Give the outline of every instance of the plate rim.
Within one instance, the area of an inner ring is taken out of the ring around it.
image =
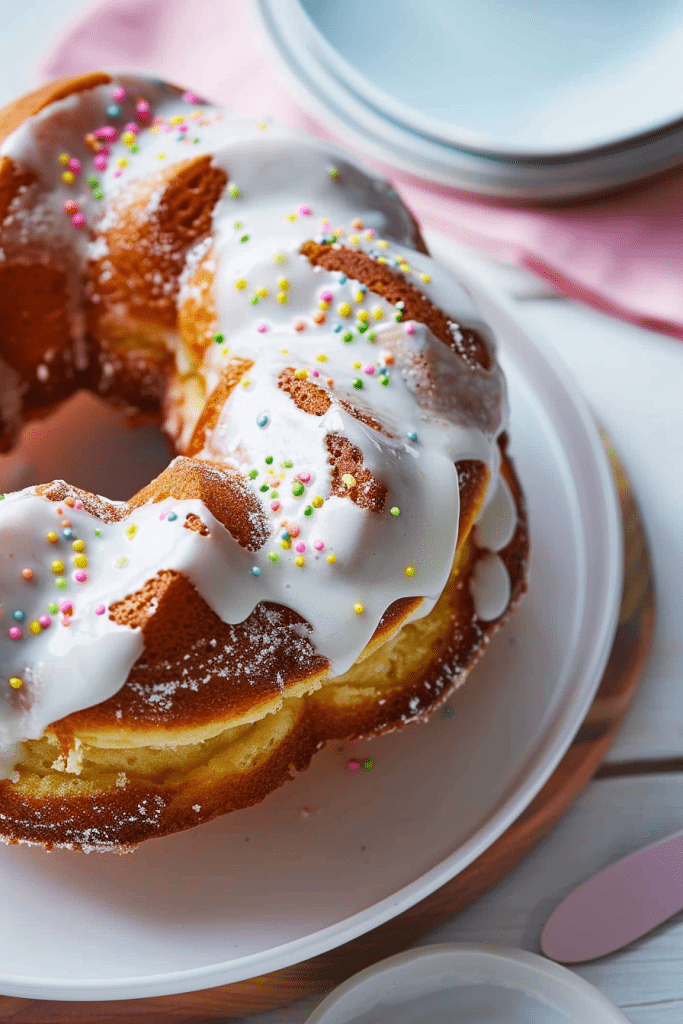
[[[170,995],[237,982],[286,968],[349,942],[409,909],[453,878],[492,845],[521,814],[554,771],[573,740],[598,687],[609,656],[617,626],[623,574],[622,523],[615,481],[596,423],[572,375],[554,351],[544,351],[518,317],[514,304],[458,253],[447,258],[443,250],[449,240],[431,231],[428,236],[436,255],[457,278],[474,292],[476,301],[481,294],[518,336],[517,344],[526,345],[556,381],[568,402],[568,407],[586,433],[601,483],[608,542],[607,563],[612,568],[613,600],[603,621],[600,649],[594,648],[593,670],[589,684],[584,681],[580,695],[573,694],[568,708],[561,713],[557,702],[553,707],[551,722],[544,725],[530,757],[535,767],[521,766],[511,784],[513,792],[506,791],[486,819],[464,843],[435,866],[393,894],[335,924],[270,948],[226,961],[176,971],[123,978],[61,979],[49,979],[0,975],[0,991],[6,996],[84,1001]],[[494,333],[503,334],[499,325],[494,324]],[[452,870],[454,859],[459,859],[457,870]],[[468,850],[463,860],[462,849]]]

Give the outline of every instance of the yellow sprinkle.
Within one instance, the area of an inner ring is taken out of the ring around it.
[[[83,552],[85,549],[85,542],[82,540],[75,540],[72,545],[72,549],[77,552]]]
[[[278,277],[277,282],[278,286],[281,290],[286,291],[290,288],[290,284],[289,280],[285,277]]]
[[[273,259],[274,264],[280,266],[287,265],[288,261],[288,258],[285,253],[280,252],[276,253]]]
[[[428,283],[432,280],[430,275],[425,273],[421,273],[419,276],[421,281]]]
[[[160,160],[162,160],[166,158],[166,153],[161,153],[157,155],[157,159]]]
[[[382,264],[384,264],[383,265],[388,263],[388,260],[384,257],[378,257],[377,259],[377,263]]]
[[[294,375],[295,379],[307,379],[308,375],[308,371],[305,368],[295,371]]]
[[[132,524],[126,529],[125,533],[128,538],[132,540],[135,536],[137,532],[138,528],[136,524]]]
[[[332,553],[331,553],[326,556],[326,561],[330,564],[334,564],[336,561],[336,556]]]
[[[377,240],[375,244],[379,248],[383,249],[387,249],[388,247],[388,242],[385,240]]]
[[[124,144],[128,145],[132,145],[136,142],[136,137],[134,133],[130,131],[125,131],[121,137]]]
[[[71,171],[64,171],[61,176],[63,182],[67,184],[73,184],[75,180],[75,174]]]
[[[256,290],[256,296],[260,299],[267,298],[269,293],[267,288],[263,287]]]
[[[410,265],[404,262],[405,263],[401,263],[400,268],[405,274],[409,273],[413,270],[412,269]]]
[[[342,474],[342,481],[348,489],[355,487],[357,482],[354,476],[350,473]]]
[[[372,317],[376,320],[381,320],[384,314],[382,309],[380,307],[376,307],[372,312]]]
[[[184,119],[183,115],[176,115],[169,119],[169,124],[174,125],[182,123]]]
[[[247,287],[247,283],[248,283],[246,278],[239,278],[235,283],[235,288],[238,290],[243,290]]]
[[[74,564],[76,568],[83,569],[88,567],[88,560],[86,556],[81,554],[82,555],[77,555],[74,559]]]
[[[58,537],[56,533],[52,531],[51,531],[46,534],[47,540],[51,543],[55,543],[58,541]]]
[[[294,561],[297,566],[302,567],[305,563],[305,559],[303,556],[299,555],[295,557]]]
[[[414,566],[410,565],[409,565],[405,567],[404,572],[407,577],[411,577],[415,575],[415,570]]]
[[[292,222],[296,221],[297,217],[297,215],[293,213],[291,213],[286,216],[286,220],[290,222]]]
[[[20,689],[23,685],[23,680],[19,677],[10,677],[9,682],[10,687],[14,689]]]
[[[365,293],[361,290],[357,290],[354,295],[354,300],[358,303],[362,303],[365,297]]]
[[[285,550],[289,550],[291,547],[291,541],[284,538],[281,542],[281,548]]]
[[[288,300],[288,296],[286,291],[281,291],[277,293],[277,299],[278,303],[283,304],[287,304]]]
[[[261,121],[262,122],[257,122],[256,127],[257,129],[261,131],[265,131],[267,128],[267,122]]]
[[[199,110],[195,110],[189,117],[193,120],[200,120],[203,115],[203,111]]]
[[[349,239],[348,239],[351,244],[358,244],[360,241],[360,236],[357,234],[356,234],[349,236]],[[361,300],[356,300],[359,301]]]
[[[159,134],[159,130],[158,126],[151,126],[149,130],[153,134],[158,136]]]
[[[58,160],[61,165],[67,165],[70,158],[68,154],[63,152],[59,155]]]
[[[279,351],[283,354],[289,354],[289,350],[285,349],[280,349]]]
[[[353,606],[354,612],[359,615],[363,613],[365,609],[363,604],[360,602],[356,602]]]
[[[60,560],[56,560],[51,563],[51,567],[52,571],[55,575],[60,575],[64,570],[64,563]]]
[[[127,166],[128,162],[127,158],[124,157],[117,160],[117,166],[123,168]]]
[[[351,306],[347,303],[342,303],[336,308],[339,315],[345,318],[349,316],[352,311]]]
[[[357,312],[357,319],[366,324],[369,320],[369,315],[368,310],[362,309]]]
[[[42,632],[42,628],[40,624],[37,620],[32,620],[29,624],[28,628],[31,634],[37,636]]]
[[[246,388],[250,386],[251,382],[250,378],[245,378],[242,382],[242,388]]]
[[[317,362],[325,363],[328,359],[327,355],[323,353],[321,353],[315,357]]]
[[[320,496],[315,496],[312,500],[312,504],[314,508],[321,508],[324,503],[324,499]]]
[[[320,300],[318,304],[320,310],[326,310],[330,308],[331,303],[327,301],[323,300]]]
[[[362,363],[360,362],[355,362],[352,364],[352,368],[358,370],[356,369],[360,369],[362,367]]]

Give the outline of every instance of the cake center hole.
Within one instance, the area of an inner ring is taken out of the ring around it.
[[[124,415],[90,392],[79,392],[48,417],[28,424],[23,428],[19,444],[10,454],[0,456],[0,491],[7,493],[32,485],[45,483],[55,479],[63,479],[73,485],[114,500],[128,499],[162,471],[174,457],[168,443],[157,426],[129,427]]]

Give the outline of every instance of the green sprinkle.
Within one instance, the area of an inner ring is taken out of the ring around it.
[[[264,493],[269,490],[269,484],[265,484],[260,486],[259,490]]]
[[[139,153],[139,147],[137,144],[133,144],[130,148],[130,153],[135,154]]]
[[[388,386],[390,382],[390,380],[388,376],[384,374],[383,374],[379,376],[380,383],[384,386]]]
[[[363,382],[360,378],[357,378],[352,381],[354,388],[359,389],[359,390],[363,388]]]
[[[98,189],[94,191],[93,195],[96,200],[101,201],[104,197],[104,193],[100,190],[102,189]]]
[[[237,185],[233,184],[228,187],[228,192],[231,197],[236,199],[241,197],[241,191]]]
[[[398,517],[400,514],[400,509],[395,506],[390,509],[390,514],[395,517]]]
[[[235,230],[240,230],[243,226],[243,222],[241,221],[235,221],[233,226]]]
[[[258,475],[258,471],[254,468],[249,474],[249,479],[255,479]]]
[[[332,178],[336,178],[339,176],[339,172],[337,168],[335,167],[329,167],[328,170],[328,175]]]
[[[277,499],[278,497],[278,491],[276,490],[272,490],[269,496],[272,499]]]
[[[372,330],[368,336],[368,341],[373,342],[375,341],[376,337],[376,331]]]
[[[67,589],[68,585],[67,580],[63,577],[58,577],[55,582],[58,589],[62,590]]]
[[[295,497],[299,497],[304,493],[305,489],[304,484],[297,480],[292,487],[292,493]]]
[[[96,537],[100,537],[101,535],[101,529],[96,529],[95,528],[94,533]]]
[[[268,558],[273,564],[277,564],[280,560],[280,555],[276,552],[268,552]]]
[[[248,241],[250,237],[248,234],[245,234],[240,237],[240,242],[244,243]]]
[[[362,323],[358,325],[357,329],[359,333],[360,334],[361,334],[365,333],[368,329],[368,324],[364,323]]]
[[[371,770],[373,767],[374,763],[373,759],[369,758],[365,758],[367,759],[364,759],[364,769],[367,770]]]
[[[53,602],[48,604],[48,612],[53,615],[59,613],[59,605]]]
[[[293,461],[291,460],[284,460],[281,464],[282,469],[283,468],[292,468],[293,466]]]
[[[353,333],[350,331],[346,331],[342,336],[342,340],[347,343],[349,343],[353,341]]]
[[[87,180],[88,185],[93,189],[98,188],[100,184],[99,179],[95,177],[91,176]]]
[[[215,332],[213,335],[213,341],[218,344],[222,344],[224,341],[224,334],[221,332]]]
[[[273,456],[267,456],[265,459],[266,464],[270,465],[272,464],[274,460]]]
[[[394,317],[395,321],[399,322],[402,321],[403,314],[400,310],[395,313]]]
[[[314,510],[312,506],[311,507],[310,505],[305,507],[304,511],[304,515],[308,517],[312,515]]]
[[[250,299],[250,303],[255,306],[259,303],[259,297],[255,295]]]

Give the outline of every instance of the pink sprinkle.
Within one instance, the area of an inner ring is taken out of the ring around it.
[[[116,139],[117,135],[117,129],[110,125],[106,125],[95,130],[93,134],[99,139],[104,139],[112,141]]]
[[[163,521],[166,517],[168,513],[166,510],[165,512],[163,512],[159,515],[159,519]]]
[[[21,628],[17,626],[14,626],[9,629],[8,634],[10,638],[14,640],[18,640],[22,638],[23,634]]]
[[[406,333],[411,335],[415,333],[415,322],[410,321],[405,324],[405,329]]]
[[[305,552],[306,548],[306,544],[304,542],[300,542],[296,544],[295,549],[297,553],[301,554]]]
[[[313,545],[315,549],[315,550],[320,551],[324,550],[325,544],[320,540],[316,540]]]
[[[360,738],[356,738],[354,739],[350,739],[348,740],[349,744],[353,745],[357,745],[360,741]]]
[[[177,130],[182,133],[186,133],[189,129],[188,125],[183,123],[177,126]]]
[[[103,171],[106,170],[108,163],[107,157],[101,152],[94,156],[93,161],[94,166],[99,170]]]
[[[118,178],[122,175],[122,169],[118,169],[113,172],[113,177]]]
[[[332,302],[334,297],[333,293],[330,291],[325,291],[321,293],[320,298],[323,301],[328,302]]]
[[[375,371],[375,366],[373,365],[368,365],[364,368],[364,372],[368,375],[374,375]]]
[[[79,212],[79,207],[77,202],[73,199],[69,199],[64,202],[63,207],[64,212],[70,215],[74,214]]]
[[[310,370],[311,376],[318,378],[320,375],[319,371],[314,369],[314,370]]]
[[[83,508],[83,502],[80,500],[76,500],[74,504],[74,508],[77,510],[82,510]]]
[[[106,609],[104,604],[100,604],[94,609],[94,613],[99,616],[103,615],[105,613]]]
[[[118,102],[125,100],[126,96],[126,92],[124,88],[120,86],[116,86],[113,90],[113,99]]]
[[[377,232],[373,229],[368,229],[366,232],[366,237],[367,237],[371,239],[375,237],[376,233]]]
[[[72,618],[70,616],[66,616],[62,618],[61,623],[63,626],[68,627],[70,626],[72,622]]]
[[[69,615],[73,613],[73,605],[71,601],[65,600],[60,603],[60,611],[65,615]]]
[[[139,127],[135,122],[130,122],[125,125],[124,132],[130,132],[136,135],[140,134],[139,133]]]
[[[281,503],[278,501],[273,501],[270,506],[272,511],[277,512],[282,508]]]
[[[348,771],[353,772],[360,770],[362,764],[358,760],[354,759],[350,759],[347,763],[347,767]]]
[[[136,105],[136,110],[138,118],[143,124],[151,122],[151,109],[147,100],[139,99]]]
[[[79,583],[83,583],[87,581],[88,577],[88,573],[84,570],[78,570],[74,575],[75,581]]]
[[[308,471],[302,471],[296,476],[301,482],[306,483],[310,482],[311,478],[311,473]]]
[[[82,169],[81,163],[77,158],[73,158],[69,160],[68,169],[75,174],[80,174]]]
[[[188,91],[183,94],[183,100],[188,103],[195,104],[200,104],[203,102],[200,97],[196,93]]]
[[[259,324],[256,328],[257,332],[261,333],[265,333],[267,330],[267,325],[262,323],[263,324]]]
[[[86,217],[80,212],[78,212],[73,215],[71,219],[73,226],[79,228],[84,226],[86,222]]]
[[[299,214],[303,216],[310,216],[312,213],[311,207],[304,205],[299,208]]]
[[[38,619],[40,626],[44,629],[48,628],[51,624],[51,619],[49,615],[43,615]]]

